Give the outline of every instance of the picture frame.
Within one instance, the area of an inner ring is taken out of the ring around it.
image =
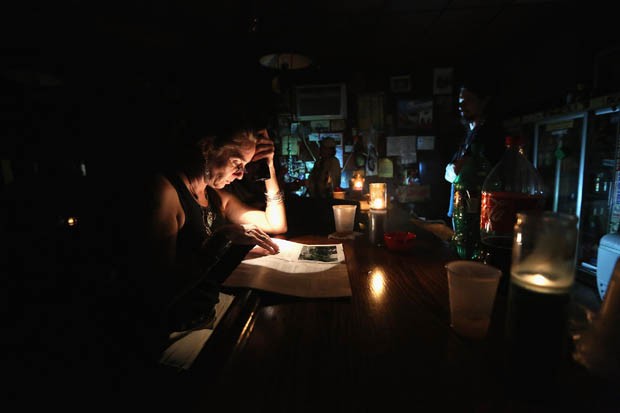
[[[416,143],[417,150],[434,150],[435,148],[435,136],[417,136],[417,145]]]
[[[440,67],[434,68],[433,75],[433,95],[449,95],[453,93],[454,72],[454,68],[450,67]]]
[[[411,91],[411,75],[402,75],[400,76],[392,76],[390,79],[390,89],[392,93],[407,93]]]
[[[310,127],[313,131],[321,133],[321,132],[325,132],[330,130],[330,121],[331,120],[328,119],[324,120],[314,120],[310,121]]]
[[[396,112],[397,124],[397,128],[401,130],[427,130],[432,128],[433,116],[433,103],[432,99],[399,99],[397,102]]]

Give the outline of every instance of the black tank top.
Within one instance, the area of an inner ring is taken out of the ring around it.
[[[185,222],[183,226],[179,231],[177,238],[177,257],[182,258],[188,254],[194,254],[198,252],[206,239],[210,236],[213,231],[223,223],[224,219],[220,206],[219,196],[211,188],[207,188],[207,196],[209,203],[208,207],[203,207],[197,202],[180,177],[176,174],[165,174],[166,177],[176,190],[182,207],[185,214]]]
[[[209,253],[201,250],[202,245],[216,228],[224,223],[225,219],[221,211],[221,203],[219,197],[212,188],[207,188],[207,197],[210,204],[206,207],[201,207],[194,198],[180,177],[176,174],[166,174],[165,176],[175,188],[178,194],[180,202],[185,214],[185,222],[177,236],[176,259],[182,263],[200,262],[194,258],[199,254]],[[204,275],[202,281],[181,298],[177,302],[169,311],[169,328],[173,331],[183,331],[209,320],[214,316],[214,306],[219,300],[219,282],[216,274]]]

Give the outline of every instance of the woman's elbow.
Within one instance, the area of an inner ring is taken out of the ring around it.
[[[285,221],[284,223],[283,223],[276,227],[273,227],[271,233],[274,235],[282,234],[287,232],[288,229],[287,224]]]

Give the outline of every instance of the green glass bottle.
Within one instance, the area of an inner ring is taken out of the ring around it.
[[[491,168],[490,161],[482,154],[483,146],[477,143],[472,143],[470,147],[471,155],[464,163],[454,182],[454,203],[453,216],[454,232],[453,241],[458,254],[462,259],[477,260],[481,258],[480,224],[480,202],[482,185]]]

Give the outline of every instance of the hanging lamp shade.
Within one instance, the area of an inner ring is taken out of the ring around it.
[[[265,67],[275,69],[283,69],[294,70],[307,68],[311,65],[312,61],[308,56],[295,53],[272,53],[261,56],[259,59],[260,64]]]

